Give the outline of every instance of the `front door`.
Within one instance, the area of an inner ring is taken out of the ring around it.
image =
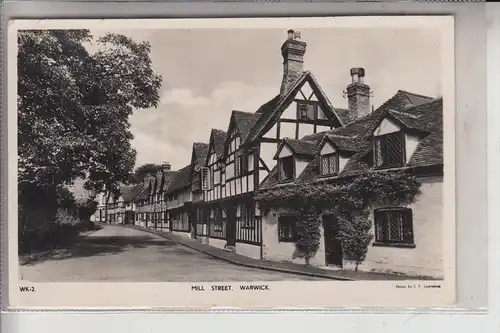
[[[339,230],[338,228],[338,224],[334,216],[328,215],[323,217],[325,242],[326,262],[327,265],[335,265],[342,268],[343,266],[343,257],[342,246],[341,241],[337,238]]]
[[[222,209],[226,209],[226,213],[227,218],[226,223],[226,246],[233,246],[234,248],[236,241],[236,211],[235,206],[228,205]]]

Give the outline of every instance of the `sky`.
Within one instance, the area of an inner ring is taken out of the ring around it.
[[[218,128],[227,131],[232,110],[255,112],[260,106],[279,93],[283,68],[280,48],[286,37],[286,29],[212,29],[176,30],[137,30],[91,31],[95,37],[111,32],[123,34],[139,41],[148,40],[151,45],[151,57],[154,70],[164,77],[160,94],[161,99],[159,107],[145,110],[135,110],[130,120],[133,137],[132,145],[137,151],[136,167],[146,163],[170,162],[173,170],[180,169],[190,163],[192,142],[208,142],[211,128]],[[440,35],[433,29],[426,28],[412,29],[311,28],[300,30],[307,47],[304,59],[304,69],[312,72],[335,108],[347,108],[347,102],[342,93],[350,82],[349,70],[353,67],[365,67],[365,82],[373,89],[372,105],[376,108],[400,89],[433,97],[441,96],[441,62]]]

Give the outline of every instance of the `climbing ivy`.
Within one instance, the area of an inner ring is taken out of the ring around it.
[[[346,258],[355,263],[357,269],[358,265],[364,261],[368,246],[373,236],[370,231],[372,223],[368,219],[370,206],[375,204],[406,205],[413,203],[419,194],[421,184],[416,177],[402,171],[372,171],[335,183],[300,183],[261,191],[256,194],[256,199],[265,214],[271,209],[284,209],[295,214],[297,221],[295,233],[296,238],[295,245],[297,250],[302,253],[307,265],[319,248],[321,233],[321,224],[320,219],[322,212],[334,215],[340,225],[339,238],[343,245],[343,251]]]

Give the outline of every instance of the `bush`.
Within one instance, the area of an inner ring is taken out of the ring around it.
[[[369,211],[366,210],[358,214],[354,214],[347,219],[341,219],[339,235],[339,238],[342,244],[344,259],[355,264],[355,269],[357,272],[359,266],[365,259],[369,245],[374,235],[370,231],[373,222],[368,219]]]
[[[299,211],[297,218],[296,229],[296,235],[295,246],[298,252],[302,253],[306,263],[308,265],[311,258],[313,258],[319,248],[320,244],[321,230],[320,231],[321,224],[318,213],[311,209],[304,209]]]

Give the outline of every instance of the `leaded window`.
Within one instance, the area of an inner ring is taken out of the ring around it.
[[[375,167],[380,168],[399,167],[404,165],[405,161],[405,153],[404,134],[401,130],[396,132],[374,137],[374,159]]]
[[[408,208],[390,208],[388,209],[379,209],[374,211],[375,223],[376,242],[381,243],[397,243],[412,244],[414,243],[412,210]]]
[[[338,154],[336,153],[331,153],[333,154],[322,155],[321,158],[321,175],[334,175],[338,174],[339,170],[339,163]]]

